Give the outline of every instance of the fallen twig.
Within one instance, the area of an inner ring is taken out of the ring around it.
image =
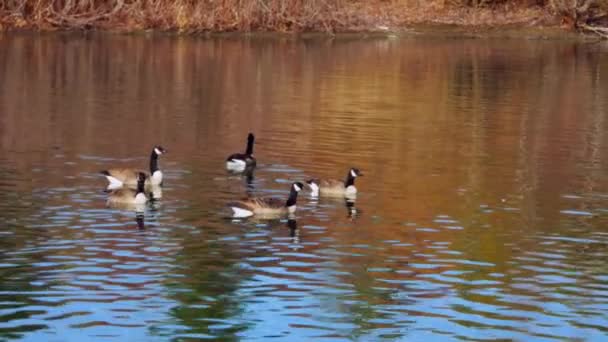
[[[578,27],[583,30],[586,31],[591,32],[598,35],[599,36],[604,39],[608,39],[608,27],[601,27],[593,26],[585,24],[579,24]]]

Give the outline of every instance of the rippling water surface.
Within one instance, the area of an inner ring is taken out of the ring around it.
[[[606,45],[534,41],[455,40],[434,38],[377,39],[185,38],[180,37],[4,34],[0,38],[0,338],[45,341],[112,340],[116,341],[213,340],[454,340],[498,339],[547,341],[604,340],[608,334],[608,77]],[[234,221],[225,218],[225,203],[249,195],[287,196],[290,181],[319,177],[343,178],[350,166],[358,166],[366,175],[356,181],[361,193],[354,205],[301,195],[296,220]],[[142,217],[133,211],[108,208],[99,170],[112,166],[145,166],[153,144],[162,144],[170,151],[160,159],[166,178],[162,199],[148,206]],[[245,135],[251,130],[257,134],[258,168],[250,178],[226,174],[222,166],[227,155],[244,149]]]

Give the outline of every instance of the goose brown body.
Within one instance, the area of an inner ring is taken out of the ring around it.
[[[357,189],[355,186],[355,178],[363,175],[359,169],[355,168],[351,168],[348,173],[345,181],[330,179],[311,179],[306,182],[311,190],[311,194],[314,196],[335,197],[355,197],[357,193]]]
[[[117,189],[110,192],[107,202],[109,206],[129,206],[144,205],[148,200],[144,192],[145,174],[140,172],[137,176],[137,189],[125,188]]]
[[[256,215],[277,215],[286,214],[295,211],[295,207],[293,211],[292,211],[285,205],[285,201],[277,198],[254,198],[245,200],[238,202],[242,207],[251,211]]]
[[[108,204],[135,204],[136,201],[135,198],[138,193],[137,191],[130,188],[123,188],[117,189],[112,191],[109,195],[108,200]]]
[[[340,197],[344,196],[346,188],[344,182],[339,180],[329,179],[330,180],[318,180],[319,192],[320,196],[331,196]]]
[[[102,174],[113,177],[122,182],[124,186],[130,187],[132,188],[136,187],[137,183],[137,177],[138,173],[143,173],[146,178],[145,185],[150,185],[149,173],[143,170],[134,169],[130,168],[115,168],[102,171]]]
[[[233,213],[233,217],[241,217],[241,218],[253,216],[262,217],[273,217],[282,216],[295,213],[296,210],[297,194],[303,187],[302,183],[297,182],[292,184],[289,197],[285,200],[276,198],[252,198],[232,203],[231,206]]]

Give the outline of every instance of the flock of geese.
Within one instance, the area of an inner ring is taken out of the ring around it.
[[[159,167],[159,157],[167,152],[163,147],[158,145],[153,147],[150,157],[149,172],[137,169],[123,168],[114,168],[101,171],[107,180],[108,206],[126,206],[140,208],[149,201],[162,197],[163,174]],[[272,218],[295,214],[298,193],[304,189],[304,184],[300,182],[292,182],[287,200],[276,198],[254,197],[229,203],[232,218],[246,218],[254,216],[262,218]],[[312,197],[323,197],[344,198],[352,200],[357,196],[357,190],[355,183],[355,179],[363,174],[356,168],[349,168],[345,181],[329,179],[325,180],[311,178],[305,182]],[[243,173],[250,172],[255,168],[257,163],[253,153],[255,138],[253,134],[249,133],[247,139],[247,146],[244,153],[234,153],[226,158],[226,169],[233,173]]]

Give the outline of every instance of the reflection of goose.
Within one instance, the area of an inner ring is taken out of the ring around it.
[[[136,222],[138,229],[143,230],[145,229],[144,218],[144,214],[142,213],[137,213],[136,218]]]
[[[339,197],[347,197],[351,198],[356,196],[357,192],[357,188],[355,186],[355,178],[363,175],[359,169],[355,168],[351,168],[348,173],[345,181],[329,179],[331,180],[325,180],[311,179],[306,182],[310,188],[311,196],[316,197],[316,196]]]
[[[247,168],[242,175],[244,176],[246,185],[246,192],[249,197],[252,194],[255,189],[254,184],[254,172],[255,168]]]
[[[226,161],[226,168],[230,171],[241,172],[249,168],[253,168],[256,164],[256,160],[253,155],[253,147],[255,138],[253,134],[249,133],[247,141],[246,153],[235,153],[229,156]]]
[[[287,222],[287,227],[289,228],[290,232],[290,237],[292,238],[292,242],[295,243],[299,243],[299,232],[296,219],[294,218],[289,218]]]
[[[253,187],[254,175],[254,169],[247,169],[244,174],[246,182],[248,187]]]
[[[162,197],[163,191],[162,187],[158,186],[152,186],[148,188],[150,200],[160,200]]]
[[[117,189],[124,186],[133,187],[137,186],[137,181],[138,173],[144,172],[140,170],[127,168],[116,168],[100,171],[106,177],[109,182],[108,189]],[[150,175],[144,173],[146,177],[146,186],[154,185],[158,186],[162,184],[163,175],[158,166],[158,157],[167,152],[162,146],[155,146],[151,152],[150,161]]]
[[[138,176],[137,185],[137,189],[135,190],[128,188],[123,188],[115,190],[110,192],[107,203],[111,206],[116,207],[132,208],[137,209],[142,208],[148,200],[145,194],[144,190],[144,186],[146,178],[145,174],[139,171]]]
[[[355,201],[351,199],[346,199],[345,202],[346,207],[347,211],[347,217],[351,219],[355,219],[359,214],[360,213],[356,207],[355,206]]]
[[[278,217],[295,213],[298,193],[303,187],[302,183],[297,182],[292,184],[288,199],[285,201],[275,198],[252,198],[237,202],[231,204],[232,216],[236,218],[242,218],[254,216],[269,218]]]

